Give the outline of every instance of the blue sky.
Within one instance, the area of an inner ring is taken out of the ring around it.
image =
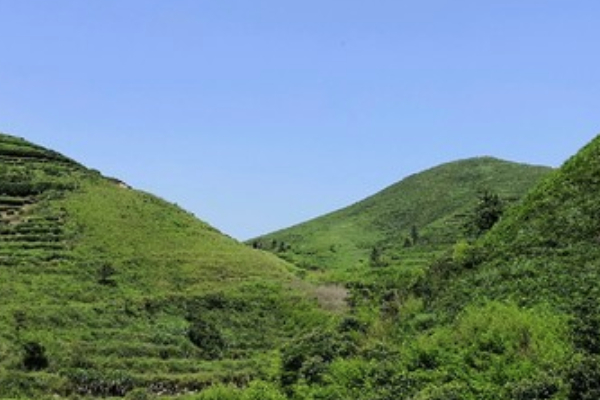
[[[483,154],[517,161],[557,166],[600,132],[600,54],[598,50],[600,3],[596,0],[418,0],[211,0],[0,0],[0,130],[52,147],[88,165],[179,204],[233,237],[245,239],[302,221],[349,204],[375,192],[405,176],[447,161]]]

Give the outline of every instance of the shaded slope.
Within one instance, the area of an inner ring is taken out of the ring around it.
[[[369,265],[371,255],[375,248],[382,253],[386,263],[413,262],[421,265],[430,262],[433,253],[454,243],[460,235],[465,215],[472,210],[482,190],[489,190],[508,200],[518,199],[549,172],[549,168],[525,165],[484,157],[448,163],[409,177],[373,196],[342,210],[291,228],[276,232],[251,241],[254,246],[270,250],[304,268],[322,270],[355,270]]]
[[[269,364],[264,362],[265,357],[303,329],[322,320],[323,316],[293,280],[286,263],[269,254],[255,251],[225,236],[177,207],[148,194],[138,192],[115,180],[107,179],[56,153],[16,138],[0,134],[0,295],[3,301],[0,311],[0,397],[36,396],[40,393],[107,395],[122,395],[138,386],[168,393],[200,388],[218,381],[243,383],[254,377],[268,374]]]

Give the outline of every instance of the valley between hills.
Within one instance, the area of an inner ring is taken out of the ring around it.
[[[413,175],[360,202],[302,224],[239,243],[177,206],[102,175],[61,154],[16,137],[1,134],[0,147],[0,399],[93,398],[223,400],[424,400],[463,399],[469,400],[600,399],[600,135],[557,169],[484,157],[455,161]]]

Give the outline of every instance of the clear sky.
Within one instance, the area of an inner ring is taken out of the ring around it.
[[[65,0],[0,0],[0,130],[49,146],[99,170],[180,205],[232,236],[243,239],[288,226],[355,202],[414,172],[451,160],[487,154],[510,160],[557,166],[600,132],[600,0],[587,0]]]

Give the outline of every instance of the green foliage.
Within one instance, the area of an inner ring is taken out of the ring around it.
[[[343,357],[352,354],[354,345],[351,339],[334,331],[324,329],[313,332],[294,341],[289,343],[284,350],[282,356],[282,367],[281,382],[284,387],[292,386],[302,380],[308,383],[313,383],[320,382],[322,376],[329,364],[339,357]]]
[[[101,285],[110,286],[116,286],[116,282],[114,279],[115,274],[116,276],[116,271],[111,265],[106,263],[102,263],[98,270],[98,281]]]
[[[286,400],[286,398],[278,388],[273,384],[262,381],[255,381],[250,384],[248,388],[244,390],[240,400]]]
[[[596,356],[590,356],[578,361],[569,372],[570,389],[569,400],[590,400],[600,398],[600,359]]]
[[[35,342],[28,342],[23,345],[23,366],[25,370],[30,371],[40,371],[45,369],[49,367],[49,362],[46,354],[46,350],[44,346],[39,343]]]
[[[222,335],[216,327],[208,322],[199,319],[192,322],[188,330],[188,337],[193,344],[201,349],[204,356],[210,359],[216,359],[222,357],[226,348],[226,342]]]
[[[452,261],[460,265],[470,265],[472,262],[472,258],[473,248],[471,244],[466,240],[461,240],[454,245],[452,257]]]
[[[258,380],[253,382],[246,389],[241,389],[231,386],[217,385],[203,390],[200,394],[189,397],[185,397],[182,399],[197,400],[286,400],[287,398],[273,384]]]
[[[198,396],[194,396],[192,400],[241,400],[241,398],[239,389],[230,386],[218,385],[214,386],[202,391]]]
[[[25,372],[14,370],[0,370],[0,398],[5,399],[42,399],[51,398],[55,395],[59,396],[63,396],[68,393],[66,381],[61,377],[43,372]]]
[[[486,190],[479,195],[479,197],[477,205],[465,224],[465,228],[467,235],[474,237],[478,237],[490,230],[501,218],[505,209],[504,202],[500,199],[499,195]]]
[[[383,252],[381,248],[376,246],[372,248],[369,259],[369,263],[372,268],[378,268],[385,267],[387,263],[385,261],[383,257]]]
[[[398,351],[388,346],[380,346],[377,351],[361,351],[353,356],[337,358],[324,368],[319,381],[307,381],[296,387],[296,393],[302,393],[305,398],[362,399],[366,400],[406,398],[417,399],[496,399],[500,400],[529,399],[564,399],[568,388],[567,374],[569,361],[573,356],[573,350],[569,342],[567,319],[545,308],[523,309],[513,304],[491,302],[481,306],[470,306],[454,321],[447,325],[438,325],[434,329],[415,336]]]

